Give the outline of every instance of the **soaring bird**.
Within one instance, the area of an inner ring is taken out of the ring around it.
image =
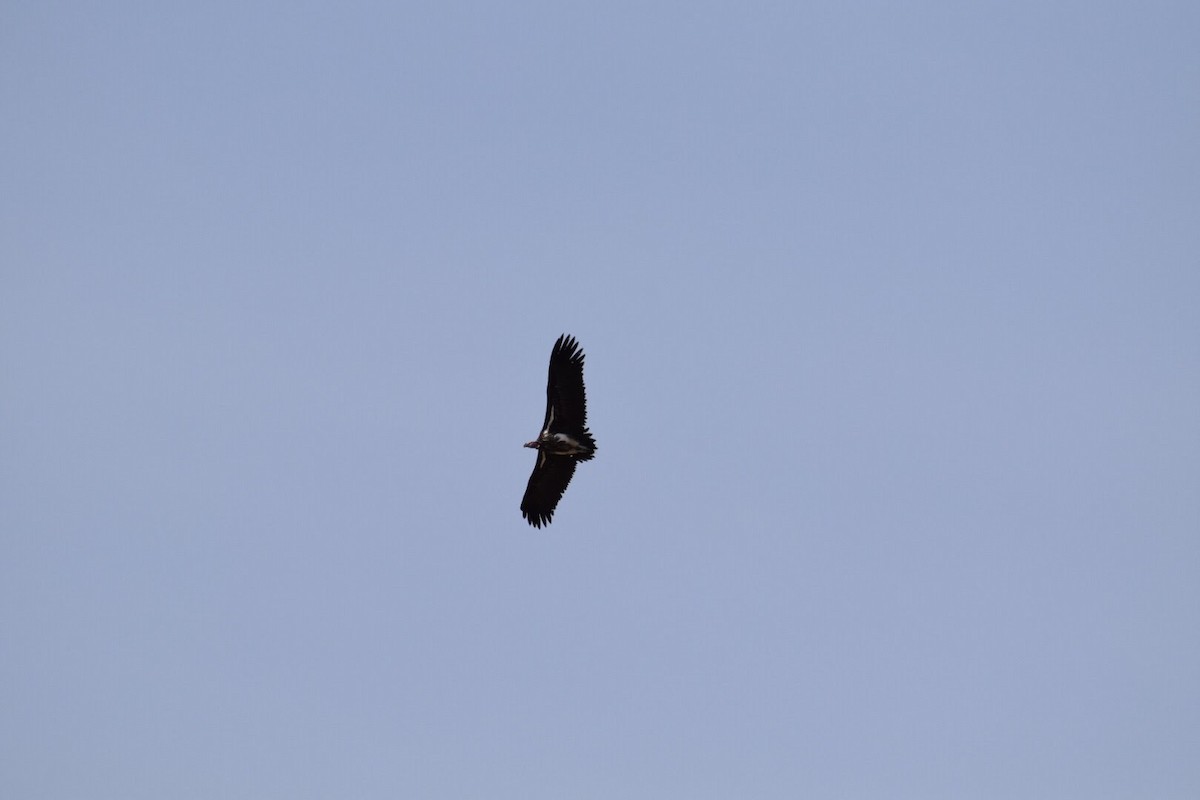
[[[523,445],[538,450],[537,459],[521,504],[522,515],[532,526],[539,528],[550,523],[556,507],[571,480],[578,462],[591,460],[596,452],[596,443],[586,424],[586,399],[583,378],[584,355],[575,337],[563,334],[554,345],[549,362],[546,412],[543,427],[537,439]]]

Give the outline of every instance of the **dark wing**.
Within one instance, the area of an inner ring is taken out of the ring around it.
[[[572,457],[551,455],[539,450],[537,462],[528,482],[527,488],[521,504],[522,514],[532,526],[539,528],[550,523],[553,514],[557,505],[570,482],[576,467],[576,462]]]
[[[574,337],[564,334],[557,341],[550,357],[547,391],[547,411],[543,429],[558,433],[567,433],[591,443],[591,436],[587,429],[586,416],[586,395],[583,377],[584,355]]]

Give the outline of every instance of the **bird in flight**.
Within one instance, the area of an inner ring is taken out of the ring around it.
[[[586,426],[586,399],[583,378],[584,355],[575,337],[562,334],[555,344],[550,357],[547,390],[547,406],[543,427],[537,439],[523,445],[538,450],[537,459],[521,504],[522,515],[532,526],[539,528],[550,523],[556,507],[571,480],[578,462],[591,460],[597,448],[594,438]]]

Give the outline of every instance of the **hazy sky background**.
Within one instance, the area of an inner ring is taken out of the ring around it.
[[[1200,6],[1194,2],[816,3],[58,3],[6,2],[0,15],[0,795],[8,798],[171,798],[1197,798],[1200,786]],[[582,341],[598,458],[580,468],[548,531],[529,528],[518,511],[544,409],[547,356],[563,331]]]

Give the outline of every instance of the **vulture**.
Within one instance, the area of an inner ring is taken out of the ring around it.
[[[578,462],[592,460],[596,450],[596,443],[586,424],[586,401],[583,377],[584,355],[575,337],[563,334],[554,345],[549,362],[546,411],[542,429],[537,439],[523,445],[537,450],[537,459],[521,504],[522,516],[536,529],[550,523],[556,507],[572,478]]]

